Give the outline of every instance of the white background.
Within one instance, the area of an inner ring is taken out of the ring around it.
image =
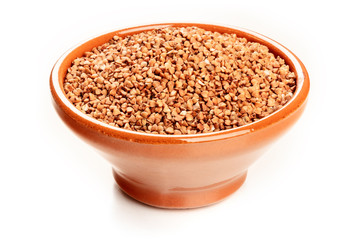
[[[1,5],[0,70],[1,153],[0,170],[0,239],[215,239],[360,239],[360,171],[359,111],[360,71],[359,7],[355,6],[356,1],[224,1],[138,1],[14,1]],[[69,48],[81,41],[105,31],[144,24],[175,21],[187,21],[216,23],[244,27],[263,34],[281,43],[295,53],[304,63],[310,73],[311,89],[307,109],[298,123],[260,159],[250,168],[247,180],[241,189],[221,203],[208,207],[192,210],[162,210],[146,206],[133,201],[118,190],[112,177],[110,165],[64,126],[52,107],[48,81],[51,69],[56,60]]]

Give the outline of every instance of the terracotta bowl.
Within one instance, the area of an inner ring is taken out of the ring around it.
[[[139,201],[153,206],[165,208],[191,208],[203,206],[218,202],[236,191],[245,181],[248,168],[270,145],[296,122],[304,110],[309,90],[309,77],[303,64],[293,53],[278,43],[260,34],[245,29],[194,23],[167,23],[142,26],[113,31],[93,38],[78,45],[68,51],[56,62],[51,73],[50,84],[55,109],[67,126],[86,142],[97,149],[113,166],[113,174],[117,183],[124,192]],[[108,41],[117,33],[125,36],[156,28],[168,26],[197,26],[204,29],[224,33],[234,33],[251,41],[255,41],[268,46],[273,53],[282,57],[296,74],[297,78],[297,87],[293,98],[280,110],[256,122],[244,126],[218,132],[193,135],[164,135],[148,134],[116,128],[96,120],[84,114],[75,108],[65,96],[63,88],[63,82],[68,68],[74,59],[81,56],[87,51]]]

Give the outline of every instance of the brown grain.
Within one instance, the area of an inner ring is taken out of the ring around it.
[[[185,134],[206,133],[229,129],[251,123],[269,115],[283,106],[291,99],[296,87],[296,77],[284,60],[270,52],[266,46],[240,38],[233,34],[221,34],[194,27],[178,28],[169,27],[145,32],[126,37],[114,36],[112,40],[75,59],[69,69],[64,82],[64,88],[66,95],[76,108],[88,115],[109,125],[135,131],[160,134]]]

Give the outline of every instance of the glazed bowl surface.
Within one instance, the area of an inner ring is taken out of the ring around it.
[[[270,145],[296,122],[301,115],[305,107],[309,90],[309,76],[303,63],[288,49],[271,39],[255,32],[240,28],[194,23],[164,23],[128,28],[109,32],[90,39],[74,47],[68,51],[57,61],[52,70],[50,78],[50,87],[53,98],[54,107],[64,123],[82,139],[93,147],[112,164],[114,177],[120,188],[126,193],[137,200],[149,205],[166,208],[191,208],[204,206],[220,201],[235,191],[244,183],[249,166],[261,156]],[[260,120],[240,127],[212,133],[206,133],[187,135],[162,135],[137,132],[111,126],[90,117],[80,111],[66,98],[63,85],[67,70],[71,65],[73,60],[94,48],[107,42],[116,34],[123,36],[135,34],[140,32],[170,26],[180,27],[187,26],[195,26],[208,30],[223,33],[235,33],[239,37],[244,37],[251,41],[258,42],[268,47],[272,53],[284,59],[296,76],[296,89],[293,97],[283,108]]]

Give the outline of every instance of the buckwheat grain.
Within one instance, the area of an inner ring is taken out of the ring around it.
[[[270,52],[266,46],[240,38],[233,34],[222,34],[195,27],[167,27],[124,37],[116,35],[108,42],[85,53],[83,57],[75,59],[69,68],[63,85],[67,98],[82,112],[98,120],[113,126],[135,131],[159,134],[192,134],[213,132],[229,129],[251,123],[269,115],[283,106],[291,99],[296,87],[296,77],[284,60]]]

